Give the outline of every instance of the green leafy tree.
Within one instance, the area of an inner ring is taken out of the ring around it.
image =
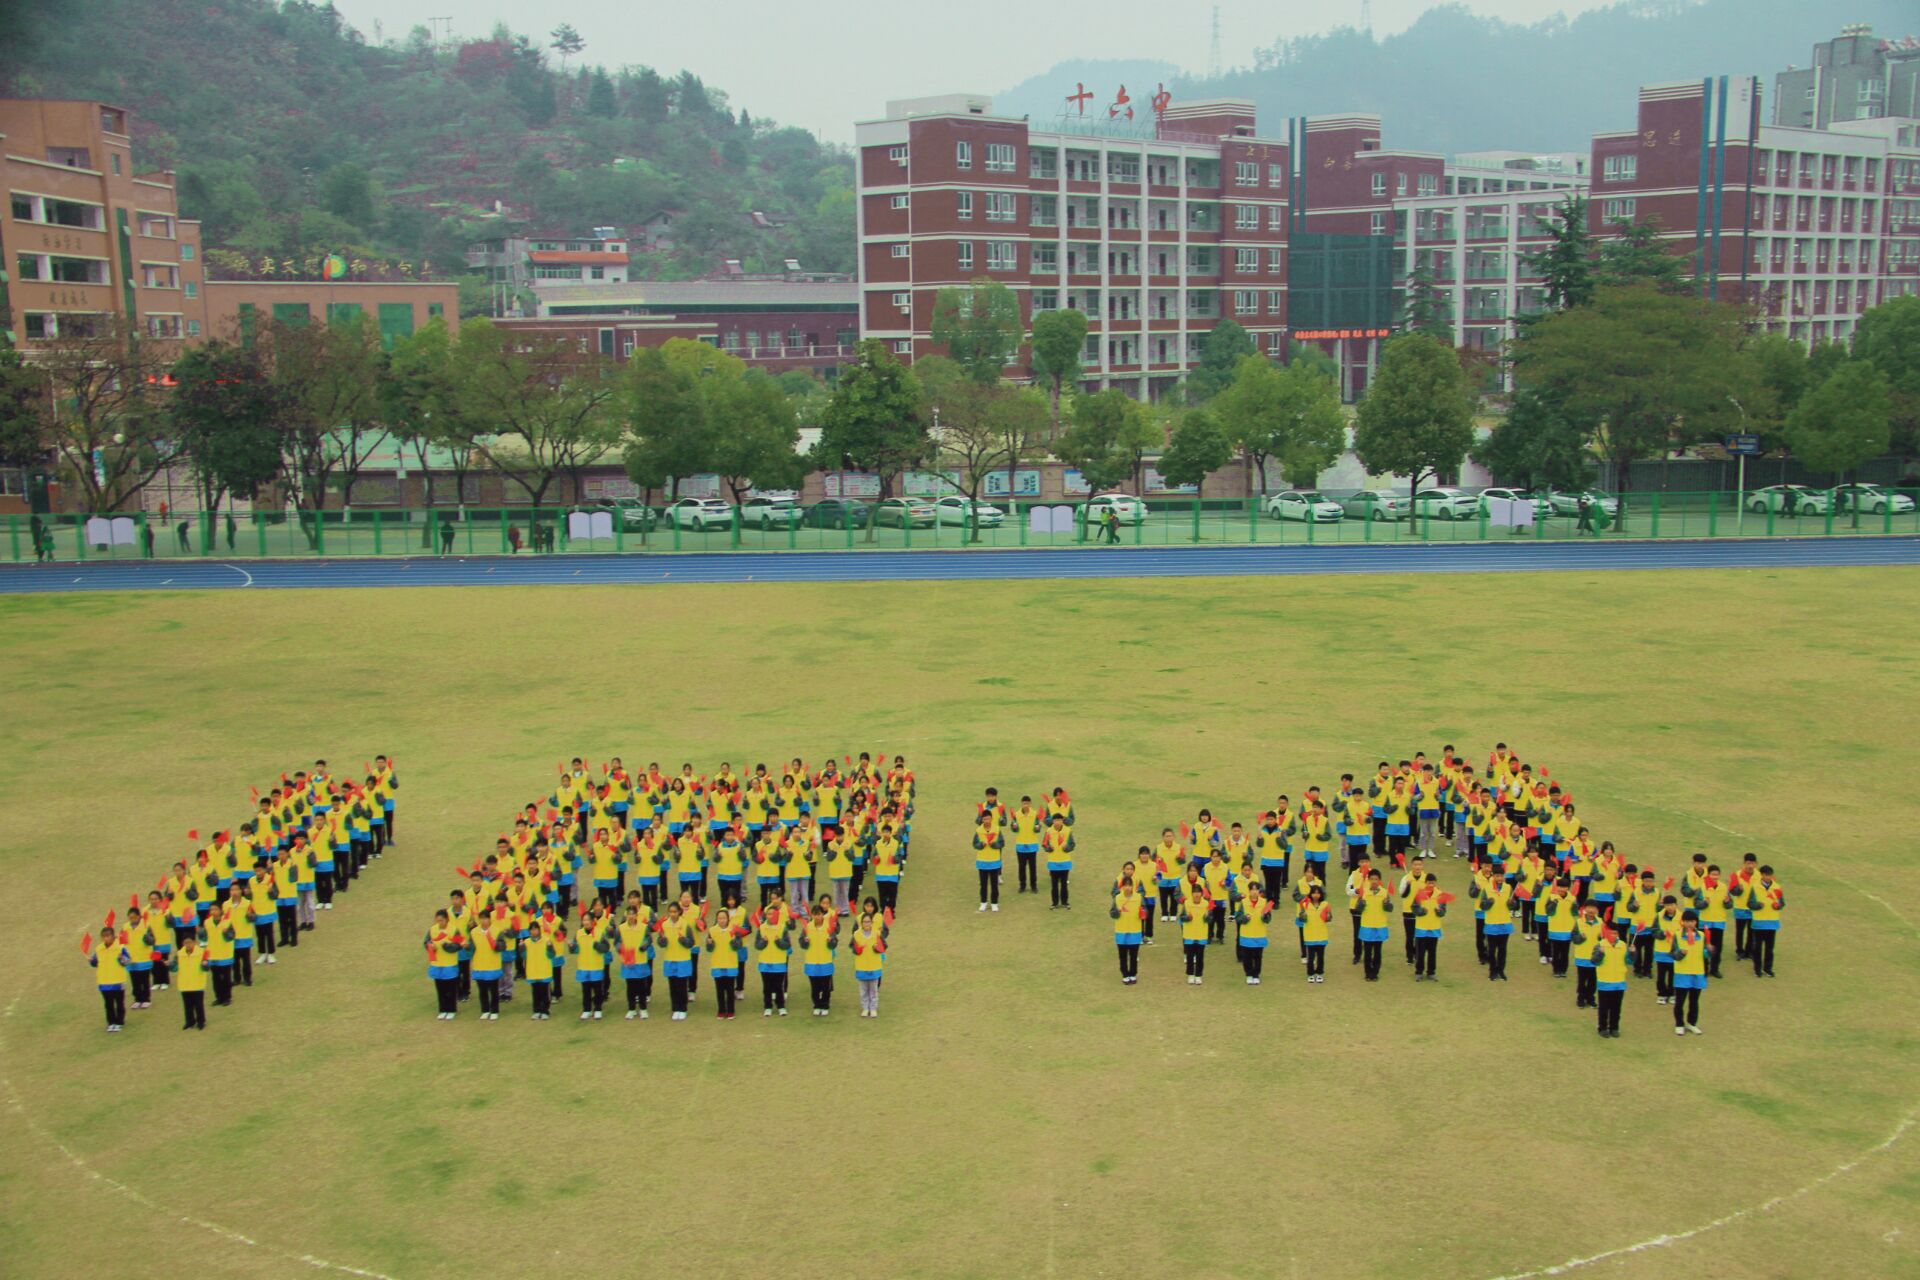
[[[948,287],[937,291],[932,315],[929,335],[973,380],[983,383],[996,383],[1015,356],[1023,336],[1018,297],[1007,285],[982,277],[966,288]]]
[[[1456,473],[1473,443],[1473,400],[1466,375],[1450,345],[1425,335],[1408,333],[1386,341],[1381,350],[1379,366],[1357,410],[1353,449],[1370,473],[1407,475],[1410,493],[1417,493],[1425,477],[1432,476],[1436,482]]]
[[[1657,220],[1633,223],[1616,222],[1609,237],[1600,242],[1595,260],[1594,278],[1599,288],[1622,288],[1645,285],[1670,294],[1686,293],[1691,287],[1686,260],[1671,251]]]
[[[670,97],[668,87],[656,71],[650,67],[642,67],[634,79],[630,102],[633,115],[643,121],[656,124],[666,121],[669,113]]]
[[[1453,329],[1446,299],[1436,285],[1431,267],[1423,261],[1409,273],[1403,290],[1404,302],[1401,315],[1402,331],[1422,333],[1451,344]]]
[[[1211,403],[1224,434],[1245,459],[1249,492],[1266,493],[1267,461],[1277,458],[1289,483],[1311,485],[1345,448],[1345,421],[1334,386],[1317,363],[1302,359],[1282,368],[1256,355],[1243,357],[1232,381]]]
[[[1599,290],[1591,304],[1552,314],[1531,325],[1513,346],[1517,385],[1547,393],[1575,420],[1589,425],[1595,450],[1612,464],[1621,494],[1627,492],[1631,462],[1665,453],[1686,432],[1697,438],[1711,438],[1739,425],[1735,401],[1744,404],[1755,395],[1755,366],[1742,358],[1743,318],[1735,308],[1643,287]]]
[[[529,504],[538,509],[556,477],[610,456],[618,442],[617,382],[605,358],[584,353],[568,338],[529,338],[478,319],[462,324],[453,345],[449,368],[461,402],[460,418],[473,432],[463,443],[520,486]]]
[[[1055,441],[1052,452],[1063,462],[1080,471],[1092,494],[1121,487],[1131,478],[1136,480],[1145,453],[1159,446],[1164,436],[1143,405],[1115,389],[1075,398],[1072,426]]]
[[[1160,474],[1173,486],[1201,486],[1207,476],[1223,468],[1233,458],[1234,446],[1221,422],[1207,408],[1190,409],[1181,415],[1157,464]]]
[[[1855,357],[1870,363],[1886,378],[1892,402],[1892,448],[1904,458],[1920,452],[1920,296],[1910,295],[1892,299],[1867,311],[1859,320],[1851,347]]]
[[[1812,471],[1830,473],[1838,480],[1866,460],[1882,455],[1888,447],[1892,399],[1887,380],[1869,361],[1849,361],[1808,392],[1788,418],[1786,435],[1794,454]]]
[[[1521,256],[1526,272],[1540,276],[1548,307],[1555,310],[1584,305],[1591,301],[1595,287],[1593,268],[1594,241],[1589,226],[1589,202],[1584,196],[1570,195],[1546,224],[1548,242],[1541,250]]]
[[[1340,378],[1338,362],[1318,345],[1291,340],[1288,346],[1288,367],[1300,367],[1327,382],[1335,391],[1337,397]]]
[[[1184,386],[1184,398],[1188,404],[1203,404],[1210,400],[1230,383],[1241,360],[1246,356],[1256,354],[1256,347],[1244,328],[1232,319],[1223,318],[1208,334],[1202,345],[1201,357],[1186,379]]]
[[[617,113],[617,104],[613,83],[603,69],[597,67],[592,71],[586,98],[586,110],[589,115],[611,120]]]
[[[17,351],[9,347],[0,347],[0,466],[23,469],[40,466],[49,452],[50,395],[44,376],[38,369],[22,360]]]
[[[359,164],[349,162],[336,165],[329,169],[320,181],[319,196],[324,209],[362,233],[373,230],[376,222],[376,201],[375,186],[371,175]]]
[[[805,478],[808,464],[798,451],[799,429],[792,403],[772,376],[760,370],[747,370],[740,377],[712,380],[706,387],[706,410],[713,425],[711,466],[727,486],[737,506],[754,490],[780,490],[798,488]]]
[[[628,433],[623,455],[628,476],[649,495],[657,488],[677,499],[679,480],[714,469],[714,440],[700,386],[700,370],[688,359],[677,359],[663,347],[638,349],[626,364],[621,381]]]
[[[167,401],[168,414],[202,494],[202,511],[214,511],[225,493],[250,499],[279,473],[283,462],[276,390],[269,381],[257,348],[215,340],[187,349],[172,367],[177,386]]]
[[[1744,412],[1744,429],[1760,434],[1764,449],[1777,448],[1784,442],[1785,423],[1806,392],[1810,382],[1806,346],[1779,333],[1763,333],[1751,337],[1747,342],[1745,356],[1760,394],[1736,406]]]
[[[63,324],[60,337],[35,343],[32,368],[53,391],[47,442],[58,461],[63,480],[89,513],[121,510],[179,456],[180,448],[154,387],[178,354],[179,343],[146,340],[109,315],[83,322],[77,316]]]
[[[359,323],[306,324],[274,322],[264,325],[257,340],[281,430],[284,478],[289,481],[297,508],[308,513],[324,508],[328,491],[337,489],[350,505],[354,483],[380,439],[377,384],[384,357],[373,321],[364,315]],[[310,522],[304,526],[310,540],[316,535]]]
[[[1053,433],[1057,435],[1060,428],[1060,407],[1063,388],[1077,382],[1080,374],[1088,324],[1086,315],[1077,309],[1057,308],[1034,314],[1029,341],[1030,367],[1035,376],[1043,381],[1048,389]]]
[[[1510,408],[1487,437],[1474,446],[1471,455],[1499,481],[1535,489],[1579,491],[1591,484],[1595,463],[1590,447],[1590,427],[1568,414],[1555,395],[1537,388],[1523,387],[1516,392]]]
[[[892,496],[893,483],[900,473],[919,465],[931,452],[920,387],[914,375],[896,360],[883,342],[868,339],[859,344],[857,361],[843,370],[820,416],[821,435],[814,449],[815,465],[821,470],[853,469],[877,475],[882,499]],[[874,541],[874,528],[870,522],[866,540]]]
[[[550,32],[550,47],[560,55],[563,76],[569,60],[581,52],[585,46],[585,42],[579,33],[571,24],[562,23]]]
[[[921,388],[937,475],[974,502],[978,502],[988,475],[1003,467],[1009,472],[1009,493],[1013,491],[1013,472],[1021,457],[1038,443],[1049,421],[1046,399],[1037,390],[979,382],[951,358],[935,355],[917,360],[914,371]],[[978,541],[977,525],[970,536]]]

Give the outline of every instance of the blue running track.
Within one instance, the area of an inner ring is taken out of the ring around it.
[[[0,566],[0,594],[47,592],[524,585],[1060,579],[1395,573],[1448,573],[1920,565],[1920,537],[1841,537],[1809,539],[1484,543],[1374,546],[1089,548],[1028,550],[815,552],[299,560],[134,561]]]

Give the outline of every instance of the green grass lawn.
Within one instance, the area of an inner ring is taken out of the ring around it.
[[[309,1258],[389,1276],[831,1273],[932,1276],[1484,1277],[1523,1274],[1729,1219],[1712,1230],[1597,1263],[1592,1274],[1714,1277],[1920,1274],[1920,1132],[1882,1146],[1915,1106],[1919,814],[1909,760],[1920,691],[1912,628],[1920,570],[1879,569],[1160,581],[263,592],[0,598],[9,748],[0,758],[0,1255],[5,1275],[303,1276]],[[1383,983],[1362,984],[1336,944],[1324,987],[1303,984],[1285,932],[1257,989],[1216,951],[1205,988],[1187,987],[1170,943],[1146,951],[1138,988],[1119,984],[1100,889],[1124,855],[1204,804],[1229,820],[1378,760],[1456,742],[1478,761],[1498,738],[1553,770],[1599,835],[1661,867],[1755,850],[1778,866],[1792,898],[1774,983],[1731,966],[1702,1002],[1706,1036],[1677,1041],[1648,984],[1636,984],[1616,1043],[1517,945],[1505,986],[1478,977],[1467,912],[1452,920],[1435,985],[1414,985],[1391,947]],[[436,1022],[418,940],[451,881],[569,754],[736,764],[880,748],[907,752],[921,784],[913,854],[879,1021],[858,1020],[846,979],[832,1019],[760,1020],[755,979],[740,1022],[716,1023],[708,989],[689,1024],[574,1021],[528,1022],[523,998],[496,1024]],[[240,821],[249,786],[321,756],[354,763],[383,750],[402,764],[402,845],[204,1034],[183,1035],[175,992],[109,1038],[76,945],[82,929],[186,850],[185,831]],[[968,819],[986,784],[1012,796],[1065,784],[1080,810],[1075,912],[1014,896],[999,915],[976,914]]]

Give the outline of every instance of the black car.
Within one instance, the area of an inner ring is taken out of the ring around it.
[[[864,504],[836,499],[823,499],[807,509],[801,522],[803,526],[836,529],[865,529],[872,518],[871,509]]]

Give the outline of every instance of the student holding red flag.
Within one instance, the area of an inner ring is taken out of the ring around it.
[[[1748,882],[1745,898],[1746,908],[1751,916],[1749,928],[1749,949],[1755,977],[1774,977],[1774,959],[1776,942],[1785,905],[1784,889],[1775,878],[1772,865],[1761,865],[1756,876]]]
[[[1603,925],[1600,940],[1596,945],[1594,953],[1598,1034],[1603,1038],[1619,1038],[1620,1016],[1629,977],[1631,952],[1628,943],[1610,927]]]
[[[126,993],[130,980],[128,974],[129,953],[114,930],[111,913],[100,930],[97,952],[93,946],[93,936],[83,934],[81,949],[90,967],[94,969],[96,986],[101,995],[104,1007],[107,1032],[116,1033],[124,1029],[127,1005]]]
[[[1442,921],[1454,896],[1439,890],[1436,875],[1430,872],[1424,875],[1422,883],[1413,893],[1414,917],[1415,981],[1436,981],[1438,945],[1443,931]]]
[[[891,925],[880,915],[876,899],[867,898],[850,938],[850,946],[853,953],[856,984],[860,1002],[860,1016],[864,1018],[878,1018],[879,999]]]
[[[1704,1034],[1698,1024],[1700,998],[1707,985],[1708,954],[1710,943],[1706,934],[1699,926],[1697,912],[1688,909],[1683,915],[1671,943],[1673,958],[1673,1003],[1676,1035]]]

